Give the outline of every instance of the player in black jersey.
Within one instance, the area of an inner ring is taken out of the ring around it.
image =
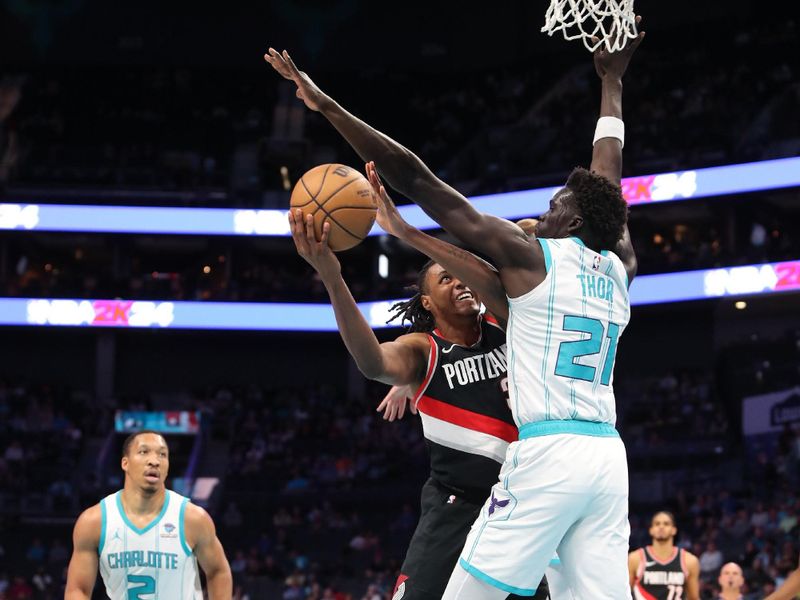
[[[507,311],[504,295],[493,267],[466,252],[427,235],[422,249],[441,262],[429,261],[418,275],[418,292],[409,301],[396,306],[400,317],[411,322],[410,333],[381,345],[361,313],[341,276],[340,263],[327,244],[329,227],[325,224],[321,241],[316,241],[311,220],[304,222],[300,210],[289,216],[293,238],[299,254],[315,268],[329,293],[342,338],[362,373],[369,378],[392,385],[411,385],[417,390],[415,401],[423,417],[423,430],[431,453],[431,474],[422,491],[420,519],[407,552],[395,590],[394,600],[440,600],[471,526],[497,480],[507,445],[518,435],[507,402],[505,383],[505,336],[496,319],[480,315],[481,297],[490,310]],[[544,581],[534,598],[545,599],[548,592]],[[378,223],[389,228],[382,212]],[[468,280],[474,287],[467,287],[456,275]]]
[[[662,510],[653,516],[649,532],[652,538],[652,545],[631,552],[629,556],[629,572],[633,597],[637,600],[699,600],[699,562],[696,556],[674,545],[674,540],[677,530],[673,514]]]

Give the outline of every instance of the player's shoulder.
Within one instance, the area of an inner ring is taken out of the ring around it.
[[[699,558],[695,555],[687,550],[681,548],[681,554],[682,552],[684,562],[688,566],[695,565],[699,565]]]
[[[83,511],[76,520],[74,528],[74,535],[76,539],[93,540],[99,540],[103,523],[103,516],[100,502]]]
[[[413,333],[404,334],[395,339],[395,342],[413,347],[419,349],[427,349],[429,346],[429,334],[420,332],[411,332]]]
[[[187,554],[196,550],[199,545],[202,545],[215,538],[216,534],[216,528],[213,520],[209,513],[203,508],[191,502],[186,502],[183,521],[184,534]]]
[[[193,529],[197,528],[202,529],[210,526],[213,527],[213,520],[208,512],[203,508],[187,500],[184,511],[184,527]]]
[[[643,548],[637,548],[637,549],[630,551],[628,557],[629,557],[629,561],[639,561],[641,556],[643,552]]]

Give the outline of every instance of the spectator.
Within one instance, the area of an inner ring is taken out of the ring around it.
[[[237,550],[234,558],[230,563],[231,570],[234,575],[237,575],[242,573],[246,570],[247,566],[247,560],[243,551],[241,550]]]
[[[53,585],[53,580],[50,574],[45,571],[44,567],[40,566],[37,570],[36,574],[33,576],[32,581],[33,586],[40,596],[46,596],[51,592]]]
[[[31,544],[26,552],[26,557],[28,561],[39,563],[45,562],[46,554],[46,550],[40,538],[37,537],[32,540]]]
[[[34,590],[23,577],[17,576],[14,579],[8,590],[8,596],[9,600],[30,600],[33,598]]]
[[[709,542],[704,552],[700,556],[700,567],[702,576],[717,572],[721,567],[723,563],[723,557],[721,553],[714,542]]]
[[[236,504],[237,503],[230,503],[227,508],[223,516],[223,522],[226,528],[231,529],[237,529],[241,527],[243,522],[243,517]]]

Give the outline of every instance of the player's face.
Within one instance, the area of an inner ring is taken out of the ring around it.
[[[676,535],[677,531],[674,524],[669,516],[665,514],[658,514],[653,518],[649,532],[654,541],[669,541]]]
[[[580,219],[571,200],[572,192],[566,188],[562,188],[551,198],[548,211],[541,215],[535,227],[534,232],[536,237],[549,238],[562,238],[572,236],[572,231],[579,222],[575,219]]]
[[[126,456],[122,458],[122,469],[138,488],[146,491],[154,492],[164,487],[169,467],[169,452],[164,438],[156,434],[143,434],[136,437],[133,441]]]
[[[733,563],[727,563],[721,570],[718,582],[722,590],[740,591],[744,584],[744,580],[742,571],[740,567]]]
[[[428,270],[426,280],[426,295],[430,306],[429,310],[436,316],[437,314],[476,315],[480,312],[480,300],[477,295],[459,280],[452,275],[440,265],[434,264]]]

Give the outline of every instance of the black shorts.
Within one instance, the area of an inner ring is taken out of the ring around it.
[[[393,600],[440,600],[459,557],[470,529],[480,512],[484,502],[477,503],[460,497],[430,478],[423,486],[421,494],[421,516],[408,548],[395,589]],[[545,600],[548,596],[546,580],[543,580],[533,600]],[[518,598],[512,595],[508,598]]]

